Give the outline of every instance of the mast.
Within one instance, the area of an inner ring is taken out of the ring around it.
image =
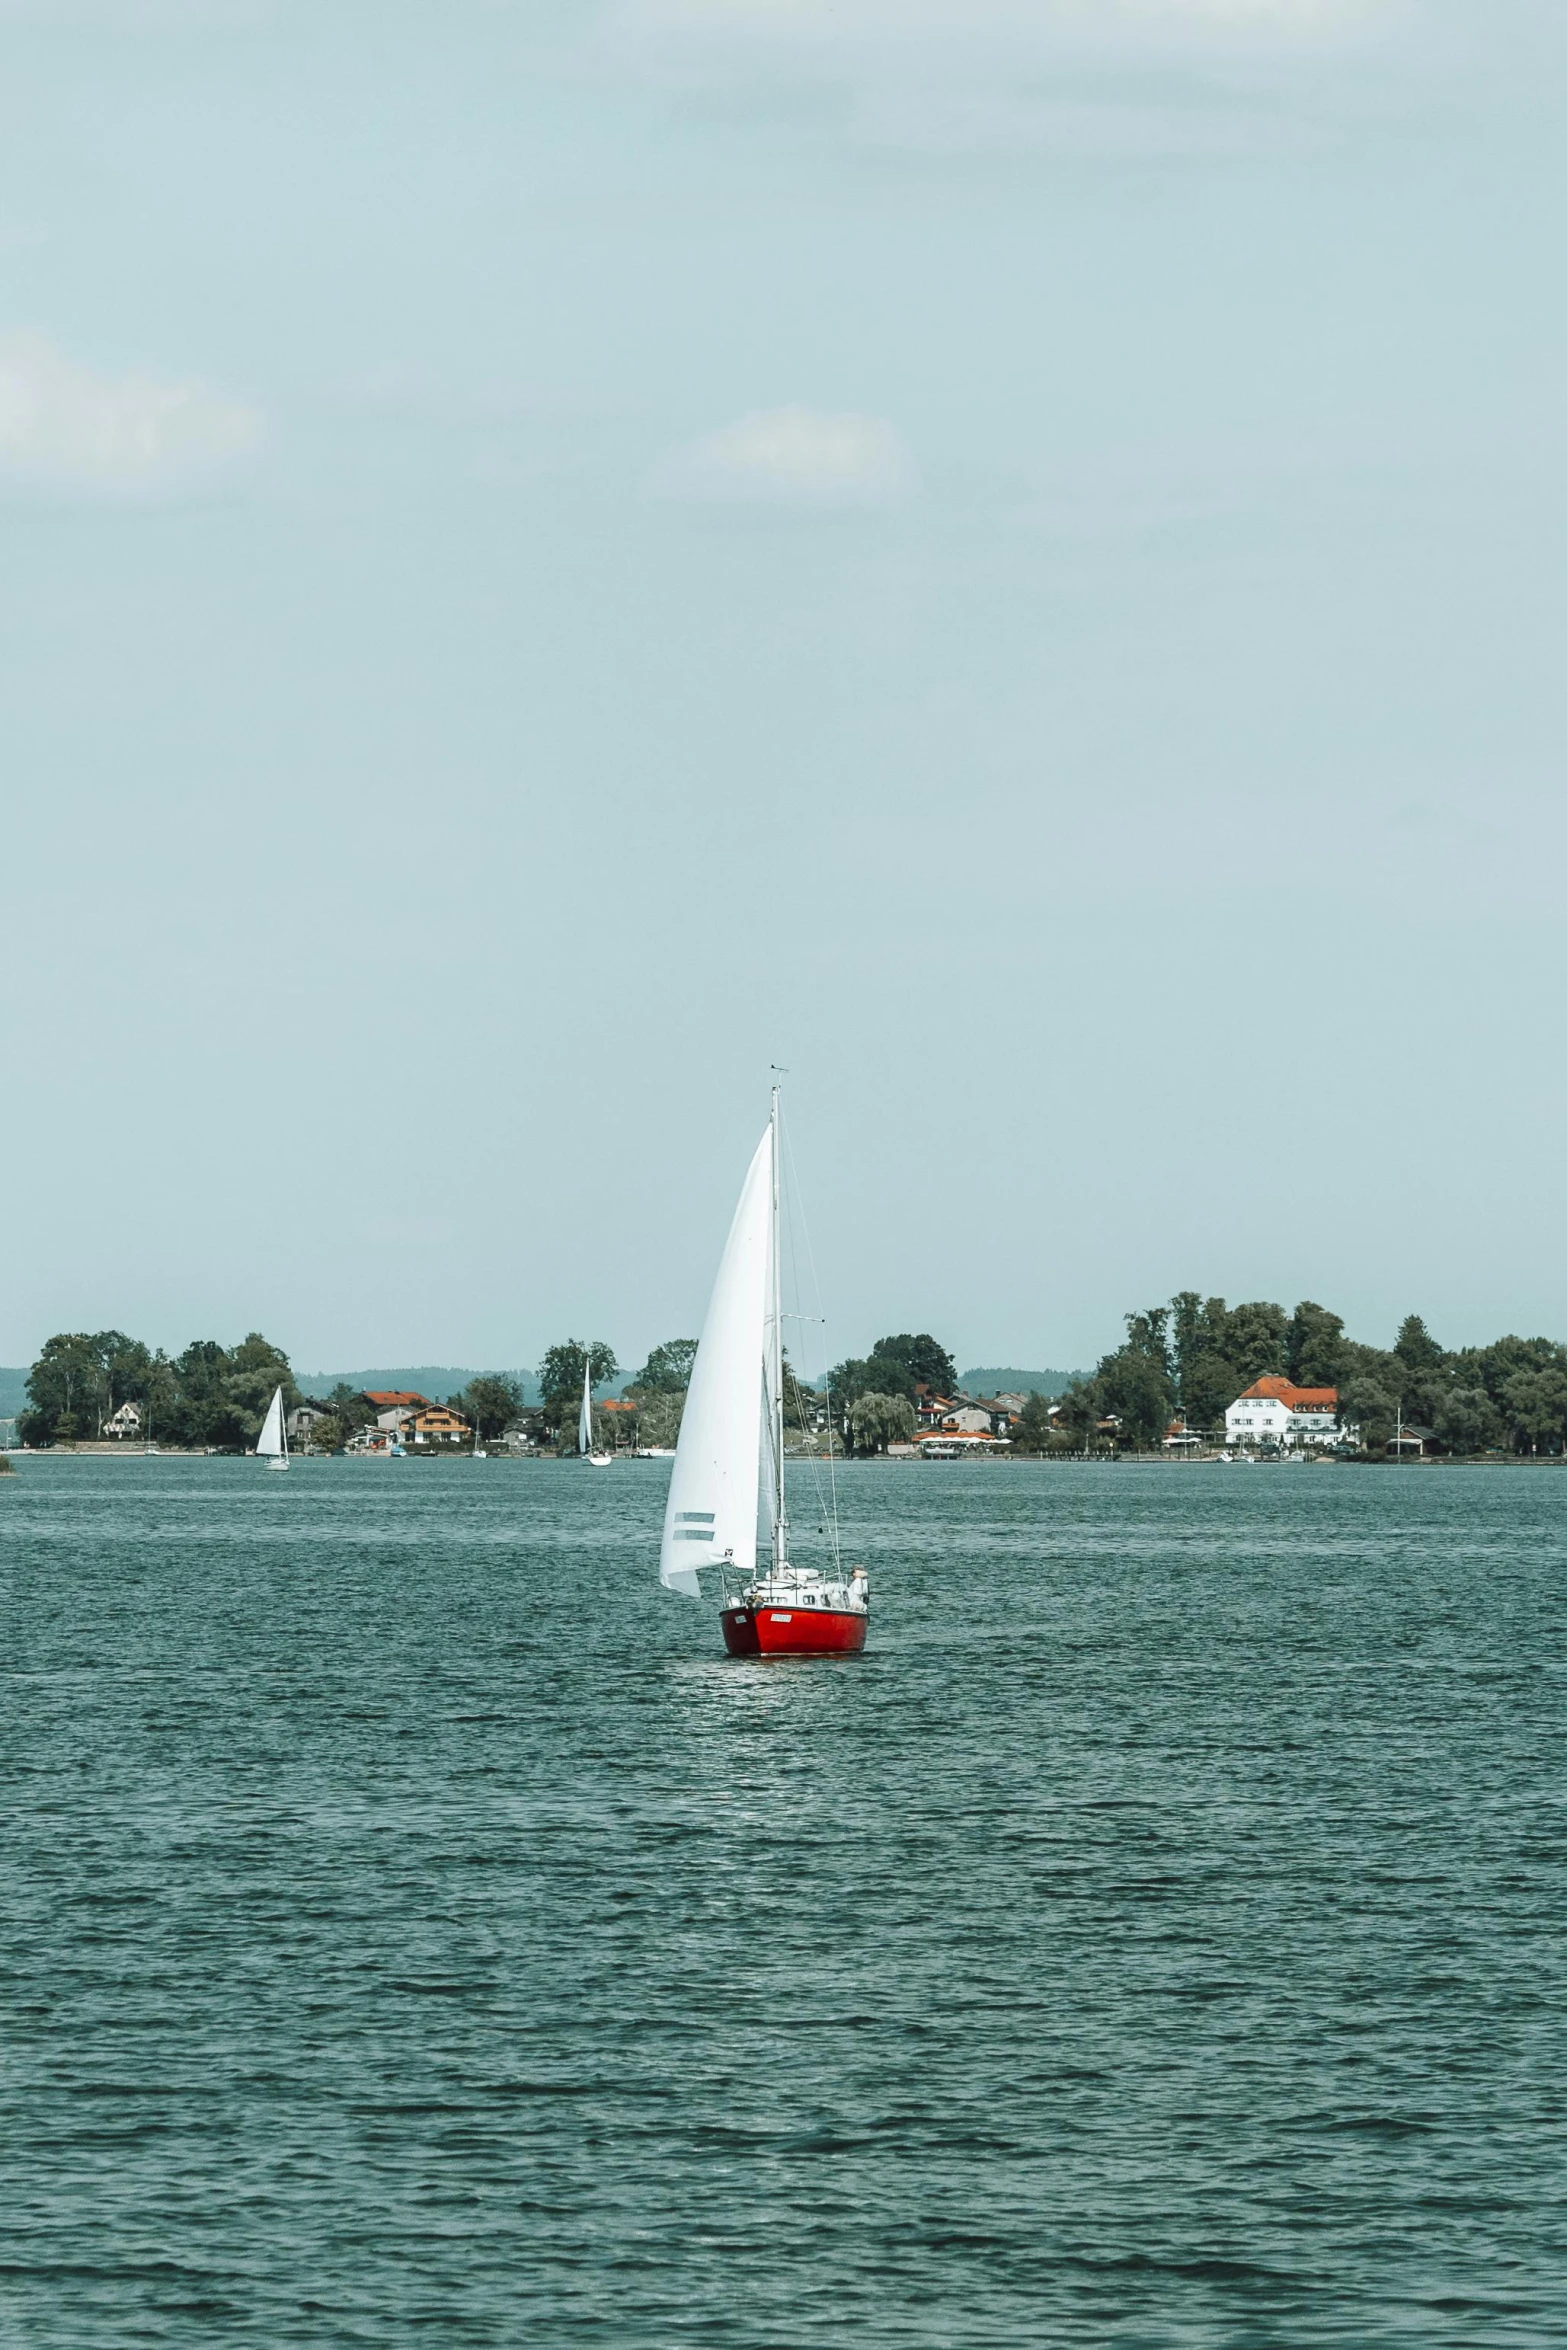
[[[769,1334],[768,1383],[771,1403],[774,1488],[773,1531],[773,1566],[775,1573],[787,1560],[784,1469],[784,1412],[782,1350],[779,1113],[779,1087],[772,1087],[770,1120],[771,1153],[770,1228],[772,1316]]]

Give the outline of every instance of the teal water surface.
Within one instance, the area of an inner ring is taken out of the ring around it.
[[[38,1460],[0,1486],[5,1846],[0,1915],[0,2342],[34,2345],[607,2344],[666,2350],[1066,2343],[1297,2350],[1317,2345],[1537,2345],[1567,2340],[1562,1632],[1567,1478],[1555,1472],[867,1466],[843,1478],[849,1555],[872,1567],[874,1619],[865,1657],[800,1665],[726,1661],[713,1615],[656,1588],[660,1465],[301,1462],[286,1480],[248,1462]]]

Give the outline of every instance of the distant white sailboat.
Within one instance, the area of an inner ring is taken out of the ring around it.
[[[256,1445],[257,1457],[267,1457],[269,1468],[286,1472],[289,1467],[288,1443],[283,1408],[283,1389],[280,1384],[275,1391]]]
[[[584,1385],[579,1417],[579,1455],[591,1465],[597,1467],[611,1465],[612,1455],[594,1448],[592,1422],[591,1381],[591,1346],[584,1350]]]

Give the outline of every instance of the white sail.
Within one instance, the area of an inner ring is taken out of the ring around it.
[[[579,1453],[584,1456],[591,1454],[593,1445],[591,1389],[591,1347],[584,1355],[584,1384],[579,1416]]]
[[[282,1457],[286,1450],[286,1439],[283,1422],[283,1390],[280,1384],[275,1391],[256,1445],[257,1456]]]
[[[769,1550],[778,1551],[778,1515],[782,1481],[779,1475],[779,1444],[783,1422],[781,1403],[782,1374],[781,1357],[781,1328],[777,1293],[777,1225],[771,1234],[764,1313],[764,1338],[760,1406],[761,1509]],[[775,1375],[779,1380],[780,1395],[774,1395]]]
[[[718,1271],[691,1376],[671,1478],[661,1553],[660,1580],[668,1588],[700,1599],[698,1568],[727,1560],[746,1577],[755,1569],[762,1426],[762,1365],[771,1258],[772,1135],[769,1126],[750,1164]]]

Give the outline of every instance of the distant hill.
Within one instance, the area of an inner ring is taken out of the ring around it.
[[[980,1367],[964,1371],[959,1378],[964,1390],[972,1394],[991,1396],[1006,1392],[1025,1394],[1032,1391],[1054,1398],[1064,1394],[1072,1382],[1088,1375],[1078,1371],[1024,1370],[1013,1367]]]
[[[0,1367],[0,1417],[13,1417],[26,1408],[26,1383],[28,1376],[28,1367],[10,1368]]]
[[[462,1390],[477,1373],[466,1368],[427,1365],[363,1369],[329,1373],[294,1373],[297,1386],[307,1395],[324,1398],[337,1384],[345,1384],[357,1391],[416,1391],[439,1401]],[[525,1403],[539,1402],[539,1392],[532,1372],[517,1370],[507,1373],[523,1385]]]

